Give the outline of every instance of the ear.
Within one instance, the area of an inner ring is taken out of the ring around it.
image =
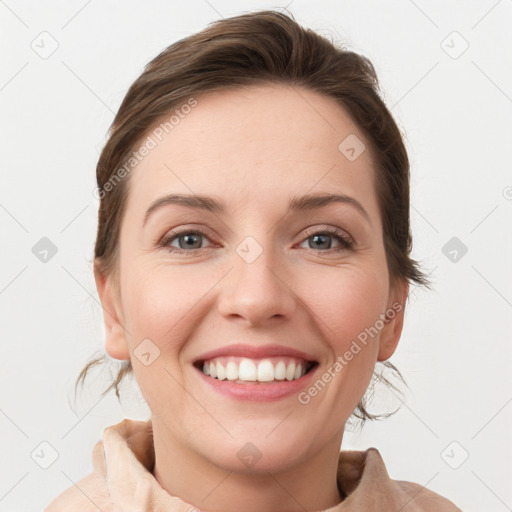
[[[105,330],[106,335],[105,346],[106,351],[111,357],[121,360],[129,360],[130,356],[122,314],[121,304],[117,292],[110,276],[106,276],[100,269],[100,265],[95,262],[94,269],[94,274],[97,290],[100,298],[103,311]]]
[[[379,349],[377,361],[385,361],[391,357],[395,351],[401,335],[404,321],[405,305],[409,288],[409,283],[405,280],[398,282],[390,294],[390,299],[386,313],[385,324],[381,332],[379,343]]]

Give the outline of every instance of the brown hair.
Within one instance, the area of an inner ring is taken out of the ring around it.
[[[127,92],[109,130],[109,137],[100,155],[96,172],[100,200],[94,264],[119,288],[118,259],[120,227],[129,190],[129,177],[125,177],[115,186],[107,186],[151,128],[195,95],[222,89],[277,83],[300,86],[334,99],[346,110],[365,135],[376,165],[374,180],[383,227],[383,236],[391,286],[405,279],[430,288],[429,282],[410,255],[412,244],[409,221],[409,161],[400,131],[380,96],[380,89],[375,70],[369,59],[335,44],[310,29],[302,28],[291,16],[275,11],[259,11],[213,22],[205,29],[171,45],[149,62]],[[369,388],[352,414],[364,423],[368,419],[379,419],[394,413],[374,415],[367,411],[366,402],[376,382],[384,382],[386,386],[399,390],[381,374],[374,372]],[[103,392],[102,396],[114,387],[119,400],[118,384],[132,371],[131,361],[123,361],[114,382]],[[91,361],[82,369],[75,385],[84,380],[89,368],[108,360],[105,354]],[[405,384],[402,374],[388,360],[382,365],[391,368]]]

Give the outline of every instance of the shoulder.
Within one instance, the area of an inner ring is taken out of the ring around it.
[[[100,510],[103,512],[112,512],[113,508],[107,483],[106,474],[106,465],[103,441],[98,441],[94,446],[92,453],[92,459],[93,471],[89,474],[77,482],[75,482],[60,494],[45,508],[43,512],[96,512]]]
[[[390,478],[386,467],[379,451],[374,446],[365,451],[365,469],[363,473],[368,471],[367,475],[373,483],[378,481],[384,495],[392,497],[400,503],[404,512],[436,511],[437,512],[461,512],[461,509],[448,499],[420,484],[408,481],[398,480]]]
[[[151,421],[137,421],[129,419],[124,420],[103,430],[103,440],[97,441],[92,450],[92,472],[72,485],[59,495],[45,508],[43,512],[98,512],[114,512],[114,507],[110,492],[111,480],[112,476],[109,471],[109,467],[115,466],[116,471],[123,467],[127,472],[130,465],[134,466],[136,458],[147,467],[150,467],[154,459],[152,440],[152,426]],[[123,480],[122,476],[116,475]]]
[[[96,512],[100,510],[103,512],[113,512],[112,504],[110,499],[105,481],[95,473],[91,473],[71,486],[59,495],[45,508],[43,512]]]
[[[455,505],[452,501],[436,493],[417,483],[406,481],[394,480],[395,484],[405,493],[414,505],[422,510],[428,511],[433,510],[437,512],[462,512],[460,508]]]

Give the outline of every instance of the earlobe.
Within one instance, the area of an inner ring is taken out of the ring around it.
[[[405,280],[402,284],[398,285],[395,293],[392,294],[392,299],[386,311],[386,317],[379,341],[379,351],[377,361],[385,361],[391,357],[395,351],[399,342],[403,327],[406,301],[409,287],[409,283]]]
[[[113,358],[121,360],[126,360],[130,359],[130,355],[122,318],[122,311],[118,295],[113,287],[112,280],[100,270],[99,265],[95,264],[94,269],[94,275],[98,294],[100,298],[103,314],[105,330],[105,351]]]

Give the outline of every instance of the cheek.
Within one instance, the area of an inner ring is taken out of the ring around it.
[[[322,321],[317,324],[322,327],[325,339],[329,341],[332,349],[338,354],[345,352],[351,344],[358,336],[363,337],[365,332],[377,323],[379,315],[385,311],[387,295],[386,283],[375,269],[367,269],[360,267],[350,269],[346,268],[342,269],[336,274],[327,275],[323,278],[315,280],[314,294],[310,294],[308,305]]]
[[[214,285],[219,278],[212,273],[211,269],[204,272],[191,272],[179,265],[173,268],[164,264],[148,265],[142,265],[132,264],[133,273],[126,277],[124,305],[129,321],[131,338],[130,347],[132,352],[144,338],[149,338],[167,358],[168,364],[173,364],[181,349],[185,345],[191,330],[196,324],[202,311],[201,302],[206,294]]]
[[[340,424],[345,423],[366,391],[374,370],[378,352],[379,334],[368,334],[385,310],[387,295],[387,281],[383,279],[379,269],[369,265],[347,266],[327,275],[315,279],[315,294],[311,295],[307,306],[316,313],[316,324],[321,330],[320,336],[328,346],[325,354],[329,354],[311,386],[298,396],[299,403],[308,408],[308,414],[312,416],[324,417],[323,430],[332,433],[336,432]]]
[[[161,412],[161,404],[173,404],[168,410],[175,410],[181,406],[182,394],[177,383],[182,381],[182,370],[179,363],[179,355],[189,336],[186,330],[190,318],[198,299],[197,295],[190,292],[194,285],[179,277],[177,272],[171,272],[168,268],[165,273],[161,269],[132,265],[134,271],[126,279],[124,288],[125,296],[124,305],[128,320],[129,344],[134,375],[141,391],[153,414]]]

